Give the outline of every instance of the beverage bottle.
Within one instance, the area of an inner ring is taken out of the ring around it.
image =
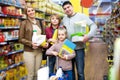
[[[33,30],[32,42],[37,43],[37,30]]]

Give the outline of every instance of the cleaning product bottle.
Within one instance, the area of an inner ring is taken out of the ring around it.
[[[32,42],[35,43],[37,42],[37,30],[33,30]]]

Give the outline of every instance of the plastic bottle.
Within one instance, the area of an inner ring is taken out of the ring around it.
[[[62,78],[63,76],[63,74],[62,67],[59,67],[56,73],[56,76]]]
[[[55,29],[54,33],[52,37],[52,39],[57,40],[57,34],[58,36],[57,32],[58,34],[58,29]],[[55,44],[53,43],[51,42],[51,44]]]
[[[35,43],[37,42],[37,30],[33,30],[32,42]]]

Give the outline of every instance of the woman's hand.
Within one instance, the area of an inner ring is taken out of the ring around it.
[[[37,49],[38,48],[37,43],[32,43],[32,47],[33,49]]]

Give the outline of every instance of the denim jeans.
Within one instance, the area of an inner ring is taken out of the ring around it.
[[[76,63],[76,67],[78,76],[78,80],[85,80],[84,73],[84,60],[85,54],[84,49],[77,49],[79,50],[75,50],[76,54],[76,56],[74,60],[73,61],[73,69],[74,67],[74,61]],[[75,73],[73,73],[73,79],[75,80]]]
[[[62,71],[65,73],[63,74],[67,76],[67,80],[73,80],[73,75],[72,70],[67,70],[69,71]],[[65,80],[66,80],[66,79],[65,78]]]
[[[53,73],[54,75],[54,70],[56,59],[56,57],[54,56],[49,56],[48,61],[49,59],[48,67],[49,65],[49,71],[50,77]]]

